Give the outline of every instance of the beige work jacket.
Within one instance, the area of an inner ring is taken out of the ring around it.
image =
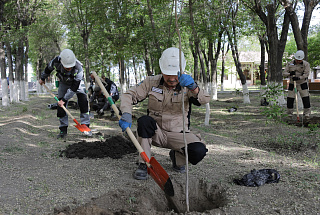
[[[296,77],[300,77],[300,80],[296,81],[297,84],[301,84],[306,82],[308,81],[308,77],[310,72],[310,65],[307,61],[303,60],[302,63],[298,64],[296,64],[294,60],[287,64],[285,69],[283,72],[283,76],[286,77],[290,76],[290,72],[292,71],[296,71]],[[290,78],[290,83],[293,83],[292,76]]]
[[[153,117],[156,121],[160,128],[170,132],[181,132],[183,129],[182,99],[182,93],[180,84],[174,90],[169,90],[163,85],[164,81],[161,74],[154,76],[148,76],[146,79],[136,86],[131,88],[125,93],[121,97],[121,103],[120,108],[123,114],[126,112],[132,114],[133,105],[144,100],[144,99],[148,98],[148,110],[149,116]],[[204,91],[200,88],[198,95],[193,94],[193,93],[185,87],[184,94],[184,100],[185,122],[185,131],[188,132],[189,130],[188,126],[189,122],[188,118],[190,114],[189,115],[190,105],[190,98],[194,104],[199,105],[208,103],[210,100],[210,96]]]

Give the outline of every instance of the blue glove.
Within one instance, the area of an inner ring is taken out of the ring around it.
[[[197,84],[196,84],[191,76],[186,74],[180,74],[180,73],[179,71],[178,77],[179,83],[180,81],[180,86],[185,87],[186,87],[190,90],[193,90],[197,88]]]
[[[124,132],[128,126],[129,127],[131,128],[132,122],[132,115],[129,113],[125,113],[127,112],[123,113],[119,121],[119,126],[122,128],[122,132]]]

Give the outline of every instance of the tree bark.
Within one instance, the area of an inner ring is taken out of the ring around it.
[[[260,75],[261,85],[264,86],[266,85],[265,70],[265,43],[266,43],[264,35],[259,35],[259,37],[261,53],[260,52],[261,58],[259,68]]]
[[[220,31],[218,35],[217,49],[215,50],[214,51],[213,42],[211,41],[209,41],[209,47],[208,56],[210,64],[211,76],[211,81],[212,85],[211,90],[211,94],[213,100],[217,100],[217,88],[218,90],[217,83],[217,63],[221,49],[221,40],[223,33],[223,31]]]
[[[194,66],[193,70],[194,68],[194,80],[197,81],[199,80],[198,62],[198,55],[196,51],[195,52],[194,47],[192,39],[190,37],[189,44],[190,48],[194,61],[193,68]]]
[[[307,38],[313,11],[318,4],[319,4],[320,0],[305,0],[303,1],[305,10],[304,13],[301,30],[300,31],[299,25],[299,21],[297,15],[295,11],[295,5],[292,5],[291,1],[285,0],[280,0],[286,11],[287,11],[290,18],[291,24],[293,31],[297,47],[297,50],[303,50],[305,54],[305,58],[304,58],[307,62],[308,58],[308,43]]]
[[[157,35],[155,25],[153,16],[153,12],[150,4],[150,0],[147,0],[148,12],[150,20],[152,31],[153,39],[155,47],[156,47],[157,53],[155,57],[157,58],[155,59],[160,59],[161,53],[161,51],[158,39],[156,35]],[[155,74],[159,74],[161,73],[159,65],[159,61],[157,60],[156,60],[152,63],[156,64],[154,66]]]
[[[6,74],[5,57],[4,43],[2,42],[0,42],[0,66],[1,78],[2,96],[2,105],[5,106],[9,106],[8,86]]]
[[[6,42],[5,45],[6,45],[7,57],[9,73],[9,81],[10,97],[10,103],[14,102],[13,101],[13,92],[14,78],[13,71],[14,73],[13,69],[12,54],[11,46],[9,42]]]
[[[194,46],[195,51],[197,54],[199,58],[201,70],[202,78],[203,82],[206,86],[207,83],[207,80],[205,72],[205,68],[202,55],[201,56],[200,41],[197,34],[195,27],[193,14],[192,5],[193,5],[192,0],[189,0],[189,12],[191,25],[193,37],[194,38],[194,42],[195,48]]]
[[[290,22],[289,23],[288,11],[284,15],[284,19],[281,31],[280,41],[278,38],[277,24],[276,7],[276,3],[272,4],[268,4],[266,7],[267,11],[267,16],[263,11],[262,7],[259,1],[255,1],[253,7],[249,9],[254,11],[265,25],[267,30],[268,46],[269,49],[268,54],[268,75],[267,79],[269,83],[270,82],[282,83],[282,58],[287,37],[288,30]]]

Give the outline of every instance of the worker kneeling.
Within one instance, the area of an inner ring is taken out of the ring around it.
[[[120,108],[123,113],[119,121],[119,125],[124,132],[128,126],[131,128],[132,122],[132,111],[133,105],[144,100],[148,97],[148,106],[147,115],[140,117],[137,122],[138,141],[148,157],[151,158],[151,145],[170,149],[169,156],[172,162],[173,170],[181,173],[185,173],[185,144],[183,134],[183,129],[185,132],[185,136],[187,144],[188,160],[191,164],[195,165],[203,159],[208,151],[203,140],[200,135],[191,133],[189,129],[190,125],[191,103],[198,106],[210,102],[210,97],[207,92],[199,88],[190,75],[180,73],[179,54],[179,49],[173,47],[167,49],[163,52],[159,62],[162,74],[154,76],[149,76],[139,84],[131,88],[122,95]],[[134,178],[140,180],[146,180],[148,176],[147,171],[147,166],[139,155],[139,164],[138,168],[134,173]],[[184,71],[186,63],[183,53],[181,51],[181,58],[182,70]],[[185,127],[183,127],[182,98],[184,102]],[[185,91],[182,89],[186,87]]]

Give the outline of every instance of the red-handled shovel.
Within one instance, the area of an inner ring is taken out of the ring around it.
[[[62,107],[64,110],[72,119],[76,124],[75,127],[80,131],[85,133],[86,135],[91,136],[92,134],[92,133],[91,129],[87,127],[88,126],[84,124],[80,124],[72,115],[65,106],[62,106]],[[44,86],[47,91],[48,92],[52,95],[57,102],[59,102],[59,100],[45,84],[42,84],[42,86]]]
[[[126,130],[127,133],[134,144],[143,160],[146,162],[148,174],[150,175],[165,193],[166,195],[170,196],[174,196],[174,189],[170,178],[166,171],[163,168],[154,157],[151,157],[151,159],[149,159],[137,140],[129,127],[127,127]],[[100,79],[96,73],[92,72],[96,82],[100,87],[103,93],[108,100],[111,105],[112,108],[115,112],[119,120],[122,117],[119,115],[119,111],[117,107],[114,103],[112,99],[102,83]]]

